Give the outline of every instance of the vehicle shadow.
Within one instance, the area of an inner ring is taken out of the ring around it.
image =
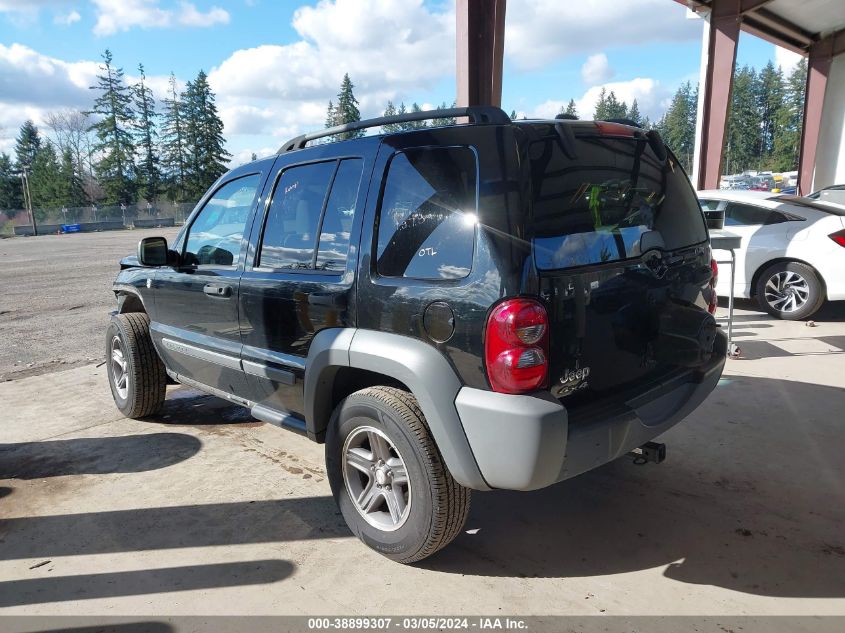
[[[222,563],[107,573],[26,579],[0,582],[0,608],[32,604],[151,594],[156,593],[273,583],[290,577],[296,568],[290,561],[270,559],[229,563]]]
[[[226,425],[259,426],[263,424],[251,416],[249,410],[239,405],[234,405],[228,401],[192,388],[179,385],[168,388],[166,399],[161,411],[157,414],[147,418],[148,421],[177,426],[203,426]]]
[[[36,479],[68,475],[143,472],[167,467],[190,458],[200,450],[202,443],[197,437],[181,433],[165,432],[109,437],[83,438],[0,444],[0,479]]]
[[[751,299],[737,299],[735,301],[735,309],[752,312],[755,314],[734,314],[734,323],[775,321],[779,320],[760,309],[755,300]],[[814,315],[804,321],[812,320],[818,323],[831,322],[845,322],[845,301],[826,301]],[[728,303],[726,297],[719,297],[719,308],[727,311]],[[727,313],[720,313],[719,317],[727,317]]]
[[[845,498],[845,473],[840,464],[845,441],[840,422],[829,415],[842,398],[842,390],[790,381],[735,377],[727,378],[693,415],[662,438],[668,445],[668,459],[663,465],[636,466],[624,459],[561,484],[530,493],[500,491],[473,496],[473,510],[464,532],[453,545],[420,565],[438,572],[485,576],[548,577],[588,577],[662,568],[665,576],[685,583],[713,585],[751,594],[804,597],[845,597],[845,508],[835,500]]]

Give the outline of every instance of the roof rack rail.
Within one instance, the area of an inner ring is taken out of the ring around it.
[[[640,124],[630,119],[626,118],[609,118],[603,120],[611,123],[615,123],[641,128],[643,127]]]
[[[494,106],[471,106],[467,107],[411,112],[400,115],[374,118],[349,123],[298,136],[286,142],[276,153],[279,154],[304,148],[309,141],[346,132],[392,124],[444,118],[469,117],[474,124],[508,124],[512,122],[507,114],[499,108]]]

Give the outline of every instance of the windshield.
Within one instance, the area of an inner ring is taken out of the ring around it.
[[[623,260],[639,256],[644,248],[655,246],[671,250],[706,241],[707,237],[703,216],[688,179],[672,156],[662,163],[644,138],[611,138],[595,135],[574,138],[566,153],[556,137],[532,143],[529,150],[532,171],[534,246],[536,265],[541,269],[556,269]]]

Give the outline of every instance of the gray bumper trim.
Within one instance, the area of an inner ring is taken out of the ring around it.
[[[627,401],[622,407],[602,418],[571,424],[566,409],[547,393],[518,396],[502,394],[463,387],[458,394],[455,404],[471,448],[485,481],[492,487],[517,490],[533,490],[573,477],[622,456],[668,430],[697,408],[718,383],[724,364],[723,358],[703,374],[691,372],[685,376]]]

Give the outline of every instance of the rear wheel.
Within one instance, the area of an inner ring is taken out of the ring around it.
[[[107,329],[106,342],[106,361],[109,383],[115,403],[123,415],[130,418],[141,418],[158,413],[165,399],[166,383],[167,378],[165,369],[153,346],[149,333],[149,317],[143,313],[128,313],[115,316]]]
[[[396,562],[409,563],[424,559],[450,543],[461,532],[470,508],[470,491],[455,482],[442,460],[415,398],[404,391],[389,387],[372,387],[354,393],[341,402],[333,414],[327,433],[326,452],[327,470],[334,497],[350,529],[368,546]]]
[[[787,320],[801,320],[811,316],[822,306],[825,297],[821,281],[813,268],[805,264],[797,262],[778,262],[766,268],[760,275],[757,281],[755,291],[758,304],[763,310],[776,317]]]

